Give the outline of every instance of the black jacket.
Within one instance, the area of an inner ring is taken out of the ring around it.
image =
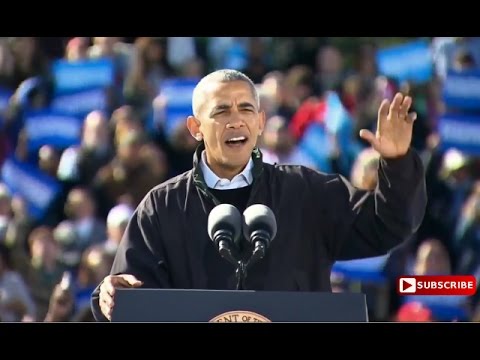
[[[331,291],[330,274],[333,263],[339,260],[378,256],[385,254],[414,234],[422,222],[427,201],[424,170],[419,156],[412,149],[402,158],[386,160],[381,158],[378,172],[379,180],[376,190],[372,192],[355,189],[343,176],[325,174],[300,166],[274,165],[263,163],[261,153],[256,149],[252,155],[254,163],[253,173],[254,179],[248,204],[261,203],[271,208],[276,216],[278,231],[268,250],[266,257],[249,269],[246,284],[247,289],[295,291]],[[207,221],[209,213],[218,202],[208,190],[200,170],[199,161],[203,147],[199,147],[194,156],[193,169],[167,181],[151,190],[138,207],[128,225],[110,274],[126,273],[135,275],[148,288],[236,289],[235,268],[221,257],[207,233]],[[105,320],[98,309],[98,286],[92,295],[92,309],[97,320]]]

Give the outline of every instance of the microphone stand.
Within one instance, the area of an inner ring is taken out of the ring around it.
[[[237,281],[236,290],[245,290],[245,282],[247,265],[241,260],[236,260],[236,257],[228,245],[228,242],[223,240],[219,240],[219,252],[221,256],[233,265],[236,269],[236,275]]]
[[[237,282],[237,290],[246,290],[245,281],[247,274],[247,269],[259,260],[263,258],[265,254],[265,247],[263,241],[256,241],[256,245],[251,257],[246,263],[241,260],[238,261],[237,266],[236,272]]]
[[[245,284],[247,265],[241,259],[237,264],[236,275],[237,279],[237,283],[236,290],[245,290],[246,288]]]
[[[263,241],[255,241],[255,248],[250,259],[246,263],[242,260],[236,260],[236,257],[228,245],[228,242],[221,240],[219,242],[219,251],[222,257],[228,261],[235,266],[236,270],[236,277],[237,281],[236,290],[245,290],[246,288],[245,282],[247,274],[247,269],[259,260],[263,258],[265,254],[266,247]]]

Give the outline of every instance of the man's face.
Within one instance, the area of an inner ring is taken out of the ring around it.
[[[199,130],[203,137],[207,153],[207,159],[211,166],[218,166],[235,172],[246,165],[257,142],[257,138],[263,130],[265,119],[263,112],[259,112],[258,106],[251,89],[248,83],[243,81],[235,81],[223,83],[214,81],[206,84],[203,99],[199,107],[198,118],[200,123]]]

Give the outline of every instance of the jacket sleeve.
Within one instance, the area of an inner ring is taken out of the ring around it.
[[[343,176],[337,175],[327,181],[323,187],[323,202],[328,207],[325,211],[331,222],[327,227],[329,246],[333,260],[346,260],[384,255],[411,237],[419,228],[423,220],[427,202],[425,175],[423,164],[416,151],[410,148],[405,156],[394,159],[388,159],[380,158],[378,170],[378,181],[375,191],[368,191],[357,189]]]
[[[170,287],[170,282],[167,264],[161,236],[159,217],[156,208],[156,204],[154,196],[154,192],[150,192],[141,203],[138,207],[127,225],[125,232],[117,251],[110,274],[114,275],[121,274],[132,274],[139,280],[143,282],[142,288],[166,288]],[[91,306],[94,317],[98,321],[108,321],[101,312],[99,304],[99,295],[100,283],[91,295]]]

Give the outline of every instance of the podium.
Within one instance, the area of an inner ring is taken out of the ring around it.
[[[153,289],[130,288],[126,289],[117,289],[115,295],[115,304],[112,314],[112,322],[225,322],[229,323],[238,322],[368,322],[368,315],[365,295],[360,293],[293,292],[287,291],[213,290],[179,289]]]

